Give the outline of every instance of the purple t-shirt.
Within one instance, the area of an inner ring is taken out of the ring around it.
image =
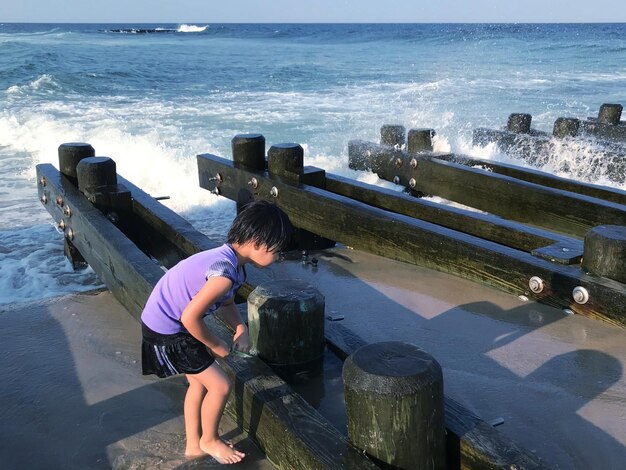
[[[204,316],[215,311],[226,300],[232,297],[245,281],[245,270],[238,267],[237,257],[235,252],[230,244],[225,244],[220,247],[195,254],[181,261],[167,271],[163,277],[159,280],[148,299],[141,315],[142,322],[152,330],[162,334],[175,334],[186,330],[180,319],[183,311],[188,304],[204,285],[209,278],[214,276],[225,277],[231,280],[233,284],[227,293],[208,309]]]

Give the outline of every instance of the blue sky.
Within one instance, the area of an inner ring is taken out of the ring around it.
[[[363,0],[123,0],[0,0],[0,22],[128,22],[207,23],[230,22],[626,22],[626,0],[620,0]]]

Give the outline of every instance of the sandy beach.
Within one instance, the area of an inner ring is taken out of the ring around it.
[[[0,434],[0,461],[5,469],[172,469],[222,467],[210,457],[190,462],[184,459],[184,429],[182,406],[186,385],[182,376],[163,380],[142,376],[140,370],[140,325],[124,309],[108,291],[95,291],[90,294],[71,295],[34,303],[4,307],[0,312],[2,355],[0,399],[2,403]],[[248,456],[237,468],[267,470],[275,468],[230,418],[224,417],[220,425],[221,433]]]

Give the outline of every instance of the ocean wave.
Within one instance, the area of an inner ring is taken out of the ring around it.
[[[194,33],[203,32],[208,29],[209,25],[200,26],[184,24],[183,24],[178,27],[177,32],[186,33]]]
[[[29,93],[35,91],[42,91],[46,90],[50,91],[57,90],[61,88],[58,82],[54,78],[54,77],[48,74],[44,74],[36,79],[26,84],[22,85],[13,85],[6,89],[6,94],[14,94]]]
[[[103,285],[93,270],[89,267],[75,272],[70,262],[63,254],[63,236],[57,233],[52,223],[13,230],[0,231],[0,263],[2,267],[2,274],[0,278],[0,305],[52,297],[75,292],[88,291]]]
[[[206,31],[209,26],[207,25],[201,26],[185,24],[180,24],[177,28],[163,27],[156,27],[152,28],[142,27],[118,28],[104,30],[104,32],[112,33],[131,34],[144,34],[167,33],[200,33]]]

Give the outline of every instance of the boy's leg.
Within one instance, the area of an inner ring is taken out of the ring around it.
[[[202,434],[199,445],[202,450],[212,456],[220,463],[235,463],[241,461],[245,454],[229,446],[219,438],[219,423],[221,419],[224,407],[230,393],[231,385],[229,379],[215,361],[211,366],[201,373],[192,375],[194,379],[199,381],[207,391],[206,395],[202,401],[201,412],[201,422]]]
[[[201,424],[201,407],[207,391],[203,384],[193,375],[187,374],[186,376],[189,382],[189,386],[185,396],[184,405],[184,414],[186,438],[186,444],[185,455],[188,457],[195,457],[205,455],[200,446],[200,440],[202,431]]]

